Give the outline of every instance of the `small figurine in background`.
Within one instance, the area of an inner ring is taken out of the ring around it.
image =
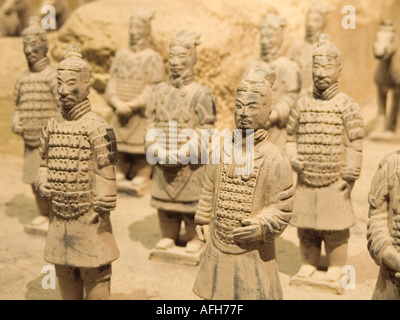
[[[48,49],[47,36],[45,31],[40,24],[39,18],[32,17],[28,27],[23,31],[22,36],[24,47],[24,51],[28,64],[29,69],[22,74],[18,79],[15,86],[14,100],[15,104],[15,111],[13,116],[12,125],[13,132],[22,136],[25,148],[24,155],[24,160],[23,181],[33,185],[41,162],[40,158],[39,149],[41,132],[48,120],[60,112],[57,90],[57,76],[56,69],[51,66],[49,58],[47,56]],[[30,224],[25,227],[26,231],[44,235],[46,234],[48,225],[49,203],[36,194],[35,194],[40,215],[33,220]]]
[[[326,23],[326,17],[330,10],[328,4],[324,2],[316,1],[309,6],[306,16],[306,32],[304,38],[294,41],[287,51],[286,56],[293,61],[299,66],[301,78],[301,84],[302,90],[300,96],[302,96],[312,91],[313,86],[312,73],[312,55],[317,46],[319,36],[324,30]]]
[[[399,72],[400,68],[400,50],[397,35],[393,25],[390,21],[382,21],[377,32],[373,50],[375,58],[379,60],[374,79],[378,90],[378,118],[377,116],[374,130],[370,133],[369,138],[377,140],[398,140],[397,123],[400,101],[400,76]],[[391,101],[387,98],[390,90],[392,94]]]
[[[314,87],[313,94],[304,96],[295,103],[290,114],[287,127],[288,136],[286,150],[294,171],[298,174],[297,186],[295,191],[293,213],[290,224],[298,228],[302,265],[297,274],[291,278],[290,284],[309,284],[324,287],[328,287],[337,293],[341,293],[341,271],[346,262],[348,242],[350,235],[349,228],[355,224],[355,220],[350,195],[354,185],[360,174],[362,158],[362,140],[364,133],[364,127],[360,109],[356,102],[347,95],[339,91],[338,79],[341,73],[340,51],[333,44],[329,35],[321,34],[317,48],[313,54],[313,74]],[[325,243],[327,259],[329,263],[327,272],[320,279],[318,269],[322,242]]]
[[[146,137],[155,132],[161,131],[162,135],[157,142],[149,141],[145,142],[147,152],[157,147],[159,155],[166,154],[166,162],[159,161],[154,165],[151,196],[151,205],[158,209],[159,220],[162,238],[150,254],[150,258],[194,265],[199,263],[203,249],[203,243],[198,240],[196,236],[194,218],[201,190],[204,167],[201,162],[201,153],[198,149],[202,146],[201,133],[202,129],[212,129],[216,120],[216,107],[212,93],[209,89],[195,81],[194,67],[197,60],[196,46],[200,44],[200,34],[184,30],[177,33],[176,37],[170,42],[169,51],[169,81],[160,83],[155,89],[148,103],[146,114],[147,120]],[[182,140],[181,135],[188,131],[195,133],[196,137],[187,142],[186,138]],[[182,220],[185,225],[186,239],[179,238]],[[190,162],[182,163],[187,158],[189,152]]]
[[[119,251],[113,235],[110,219],[110,211],[115,210],[117,193],[116,186],[116,173],[117,149],[114,131],[101,117],[91,111],[91,104],[87,97],[90,90],[90,71],[77,46],[68,45],[64,60],[58,65],[58,92],[61,104],[61,113],[49,120],[42,134],[40,151],[43,160],[35,184],[36,190],[42,197],[51,202],[50,221],[44,255],[46,261],[55,265],[59,288],[63,299],[68,300],[80,300],[84,298],[91,300],[110,298],[111,262],[119,258]]]
[[[300,74],[298,66],[292,61],[283,55],[281,47],[283,39],[283,31],[286,24],[286,19],[280,15],[271,13],[266,15],[260,27],[260,35],[261,57],[251,62],[246,69],[244,76],[247,75],[249,68],[259,68],[267,70],[271,70],[276,73],[277,77],[272,89],[272,108],[270,118],[267,127],[270,137],[270,141],[283,150],[286,142],[286,127],[288,115],[293,104],[297,99],[301,89]]]
[[[155,86],[165,79],[165,69],[161,56],[150,47],[151,21],[154,17],[154,10],[142,7],[130,18],[130,48],[122,49],[118,51],[110,69],[110,80],[106,89],[105,96],[109,104],[113,109],[113,117],[110,123],[116,132],[119,154],[118,175],[117,173],[118,190],[139,196],[150,190],[152,166],[146,161],[144,145],[144,135],[146,124],[145,111],[146,105]]]
[[[371,190],[368,199],[370,205],[369,210],[369,218],[367,228],[368,249],[372,258],[380,268],[379,276],[375,288],[372,299],[377,300],[400,300],[400,194],[400,151],[395,151],[386,156],[380,164],[378,169],[373,178],[371,185]]]
[[[239,84],[236,95],[235,119],[236,123],[235,138],[242,140],[241,148],[235,149],[233,156],[225,149],[218,152],[232,160],[221,159],[221,164],[207,164],[205,172],[201,196],[195,217],[199,239],[206,242],[206,247],[193,291],[202,298],[216,300],[283,299],[276,259],[274,240],[285,230],[291,216],[294,189],[292,172],[290,163],[282,151],[269,141],[267,129],[271,107],[272,95],[272,87],[276,77],[274,72],[258,69],[250,69],[248,74]],[[243,165],[236,161],[236,152],[247,159]],[[239,172],[239,168],[248,168],[248,172]],[[248,140],[252,134],[254,139]]]

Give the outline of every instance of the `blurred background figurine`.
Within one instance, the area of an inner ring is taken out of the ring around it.
[[[299,68],[301,77],[301,96],[307,93],[311,93],[313,88],[312,73],[312,55],[317,46],[319,36],[324,30],[326,23],[326,17],[330,10],[328,4],[324,2],[316,1],[309,6],[306,14],[305,37],[294,41],[287,51],[286,56],[297,64]]]
[[[372,180],[370,193],[368,198],[369,204],[369,218],[367,228],[368,249],[373,260],[380,266],[380,270],[378,278],[372,298],[374,300],[400,300],[400,192],[400,151],[394,151],[386,156],[382,161]]]
[[[147,153],[160,157],[166,154],[166,161],[156,161],[154,167],[151,194],[151,205],[157,208],[162,238],[150,254],[150,259],[157,259],[188,264],[199,264],[204,244],[198,240],[196,236],[194,218],[201,190],[204,167],[201,162],[202,152],[208,153],[208,149],[200,151],[202,144],[202,129],[212,129],[216,120],[216,107],[212,92],[206,87],[195,81],[194,67],[197,61],[196,46],[200,44],[201,34],[184,30],[177,33],[176,37],[170,42],[169,51],[169,80],[161,83],[156,87],[147,105],[146,146]],[[156,142],[148,140],[149,135],[162,131]],[[180,237],[181,222],[184,222],[186,234],[185,239]],[[186,135],[188,131],[194,134],[188,141]]]
[[[382,21],[377,32],[375,42],[373,48],[374,57],[379,60],[374,79],[377,87],[378,109],[378,116],[376,120],[374,131],[368,136],[373,139],[391,139],[396,138],[396,132],[400,101],[400,51],[398,39],[393,24],[389,21]]]
[[[207,244],[193,291],[201,297],[208,300],[270,300],[283,299],[275,253],[275,240],[286,228],[291,216],[294,189],[292,172],[289,160],[275,145],[268,141],[268,133],[266,129],[271,108],[272,92],[271,88],[276,76],[274,72],[258,69],[250,69],[248,74],[237,87],[235,114],[236,128],[234,137],[243,141],[241,147],[232,147],[233,155],[225,149],[216,152],[232,157],[230,162],[223,158],[220,163],[206,165],[201,196],[195,217],[198,238]],[[245,156],[246,161],[239,164],[236,160],[236,152]],[[239,170],[249,168],[248,172]]]
[[[31,16],[35,16],[38,14],[37,9],[34,4],[32,0],[5,0],[1,8],[5,15],[9,16],[14,14],[18,19],[18,26],[15,34],[7,34],[10,36],[20,36],[23,30],[28,26],[29,20]],[[5,20],[8,21],[10,20]]]
[[[290,114],[287,127],[288,137],[286,147],[286,152],[298,177],[294,200],[293,213],[290,224],[298,228],[302,264],[298,273],[291,278],[290,283],[297,285],[315,285],[329,288],[336,293],[342,293],[341,272],[346,263],[350,229],[356,222],[350,196],[355,182],[360,176],[362,157],[362,139],[364,135],[364,126],[360,108],[352,98],[340,91],[338,82],[341,72],[340,52],[333,44],[329,35],[321,33],[317,49],[313,52],[313,67],[312,72],[314,85],[313,94],[304,96],[295,103]],[[328,268],[321,279],[316,271],[319,266],[322,242],[324,241]]]
[[[35,180],[37,172],[40,166],[41,159],[39,153],[39,149],[41,132],[48,120],[60,112],[59,107],[59,101],[57,91],[57,78],[56,69],[51,66],[49,58],[47,57],[48,45],[46,33],[41,26],[38,16],[30,19],[29,27],[23,31],[22,36],[24,47],[24,51],[28,64],[29,69],[22,74],[17,81],[14,94],[15,108],[12,123],[13,132],[22,136],[25,148],[24,155],[23,181],[32,185]],[[30,224],[26,226],[26,231],[46,234],[48,225],[49,203],[35,193],[40,215],[33,220]]]
[[[118,51],[110,69],[110,80],[107,86],[105,94],[108,103],[113,109],[111,124],[116,132],[118,144],[119,158],[117,181],[118,181],[118,190],[139,196],[150,190],[152,166],[146,161],[144,145],[144,136],[146,124],[145,111],[148,100],[155,86],[165,79],[165,68],[161,56],[151,48],[151,21],[154,17],[154,10],[142,7],[130,18],[130,47]]]
[[[261,57],[251,62],[246,69],[245,76],[250,68],[259,68],[268,70],[272,70],[277,74],[277,78],[272,88],[273,92],[272,97],[272,109],[268,125],[267,125],[270,138],[270,141],[283,150],[286,142],[286,128],[287,120],[291,107],[298,97],[301,88],[299,67],[296,64],[283,55],[281,46],[283,39],[284,28],[286,25],[286,19],[279,14],[269,13],[264,19],[260,27],[260,35]]]
[[[50,220],[44,255],[44,259],[48,262],[54,264],[61,294],[64,300],[81,300],[85,298],[89,300],[110,299],[111,263],[119,257],[119,251],[112,232],[110,212],[115,209],[117,195],[115,174],[117,158],[117,149],[114,131],[105,120],[91,111],[91,103],[87,97],[90,91],[90,73],[88,65],[82,58],[79,47],[72,45],[68,45],[64,59],[60,63],[57,70],[58,89],[61,105],[61,113],[49,120],[43,131],[40,147],[42,162],[35,185],[37,192],[45,199],[51,202]]]

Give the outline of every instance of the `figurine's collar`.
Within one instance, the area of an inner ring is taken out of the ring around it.
[[[63,118],[69,121],[77,120],[90,111],[91,111],[91,104],[89,100],[90,99],[86,99],[69,110],[61,109],[63,110],[61,110]]]
[[[50,65],[50,61],[48,57],[44,57],[38,61],[31,67],[30,66],[30,71],[33,72],[39,72],[43,71],[46,67]]]
[[[331,99],[339,93],[339,85],[337,81],[335,83],[330,86],[330,87],[323,91],[321,91],[314,87],[313,90],[313,94],[314,98],[322,100],[329,100]]]
[[[278,58],[283,55],[283,52],[281,48],[278,48],[277,50],[264,55],[261,55],[261,59],[267,63],[277,59]]]
[[[141,51],[149,47],[150,46],[150,42],[148,41],[140,41],[134,45],[130,45],[130,49],[134,52],[136,53]]]
[[[191,83],[195,80],[195,75],[193,71],[192,72],[188,72],[184,73],[181,77],[175,79],[171,77],[171,80],[170,78],[172,85],[176,88],[181,88]]]

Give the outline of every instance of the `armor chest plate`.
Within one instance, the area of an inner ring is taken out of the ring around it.
[[[75,218],[89,211],[92,201],[92,194],[93,168],[91,164],[92,151],[91,144],[83,121],[78,121],[59,123],[53,122],[55,126],[49,127],[48,154],[48,180],[51,186],[52,194],[52,205],[56,214],[65,218]]]
[[[245,180],[239,176],[234,178],[229,177],[227,174],[228,165],[224,164],[222,167],[220,185],[216,202],[216,209],[214,217],[214,232],[219,241],[226,245],[235,245],[233,238],[233,230],[241,226],[241,221],[251,216],[252,211],[252,207],[255,189],[259,172],[259,167],[254,167],[252,174],[248,176]]]

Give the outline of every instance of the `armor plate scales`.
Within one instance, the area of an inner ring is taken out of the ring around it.
[[[40,143],[41,130],[50,118],[54,117],[57,113],[57,107],[53,93],[49,83],[49,80],[53,74],[52,69],[49,67],[40,72],[27,72],[22,75],[19,80],[19,92],[17,110],[19,114],[19,118],[23,126],[23,137],[27,146],[34,148],[39,147]]]
[[[330,185],[339,179],[340,173],[344,158],[344,152],[343,141],[344,129],[342,115],[342,110],[337,104],[335,100],[331,100],[317,103],[317,100],[307,99],[299,118],[297,136],[297,145],[298,155],[304,158],[304,169],[302,173],[302,180],[311,186],[316,187],[322,187]]]
[[[227,171],[228,165],[224,164],[222,167],[220,187],[217,198],[215,215],[214,220],[214,230],[217,239],[226,245],[230,245],[235,246],[236,244],[233,239],[233,230],[242,226],[241,221],[251,216],[254,193],[259,171],[259,167],[255,167],[251,175],[244,180],[240,176],[232,178],[227,175]]]

